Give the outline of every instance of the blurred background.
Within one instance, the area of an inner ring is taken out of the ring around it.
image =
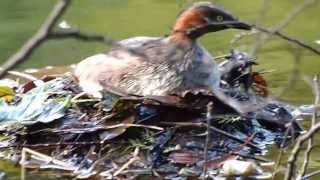
[[[214,57],[229,53],[230,49],[235,48],[249,53],[256,57],[259,65],[255,67],[255,71],[273,71],[264,75],[268,81],[272,96],[280,95],[280,99],[296,104],[313,103],[313,98],[311,89],[303,79],[307,77],[312,78],[314,74],[320,73],[320,56],[277,37],[273,37],[263,43],[260,49],[256,43],[267,37],[258,33],[245,34],[237,29],[208,34],[200,39],[203,44]],[[74,28],[86,33],[105,35],[114,39],[119,40],[135,36],[164,36],[169,34],[178,13],[196,1],[184,0],[74,0],[60,21],[58,28]],[[237,0],[213,0],[213,2],[231,12],[242,20],[257,24],[271,29],[283,26],[280,31],[287,35],[298,39],[320,49],[320,21],[319,16],[320,4],[319,0]],[[49,13],[57,0],[0,0],[0,63],[2,63],[22,46],[24,42],[36,32]],[[43,68],[47,66],[53,66],[66,67],[96,53],[107,51],[110,47],[101,43],[87,42],[69,39],[63,40],[49,40],[36,50],[27,62],[18,67],[18,71],[33,68]],[[7,173],[15,174],[17,170],[10,164],[1,164],[0,169],[6,169]],[[318,166],[319,159],[313,158],[314,167]],[[270,153],[277,154],[276,150]]]

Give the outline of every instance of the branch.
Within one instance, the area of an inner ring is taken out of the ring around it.
[[[287,167],[286,176],[285,174],[285,179],[288,180],[292,179],[294,175],[295,163],[298,157],[300,150],[301,152],[301,147],[303,144],[305,142],[311,138],[316,133],[320,130],[320,121],[313,126],[303,135],[299,137],[294,147],[288,160]],[[314,111],[317,111],[316,107]],[[319,84],[318,87],[319,89]]]
[[[273,31],[279,31],[284,28],[296,17],[306,8],[312,5],[315,1],[313,0],[304,0],[302,3],[297,6],[289,13],[285,19],[284,19],[277,25],[273,28]],[[262,46],[266,41],[270,39],[270,36],[262,37],[259,35],[256,42],[254,46],[251,54],[254,56],[255,56],[257,52]]]
[[[292,151],[288,161],[286,174],[285,179],[288,180],[292,179],[293,175],[293,171],[295,167],[295,162],[297,159],[299,153],[301,149],[302,144],[306,141],[312,136],[320,130],[320,123],[318,123],[310,129],[307,133],[303,135],[299,138],[298,139]]]
[[[312,177],[320,174],[320,170],[315,170],[317,171],[314,171],[306,175],[301,178],[303,180],[308,180]]]
[[[305,152],[304,161],[301,168],[300,172],[297,179],[301,179],[305,174],[308,166],[311,153],[312,150],[314,146],[313,142],[314,140],[314,136],[311,136],[309,140],[308,141],[308,146],[306,151]],[[316,107],[319,104],[320,100],[319,77],[317,76],[315,76],[313,80],[314,91],[315,95],[315,101],[314,103]],[[317,114],[317,108],[314,108],[311,124],[311,128],[312,127],[316,124]]]
[[[30,74],[16,71],[7,71],[7,74],[20,78],[21,78],[31,81],[38,80],[38,78]],[[2,69],[0,66],[0,70]]]
[[[115,172],[113,174],[114,177],[118,175],[124,171],[126,169],[133,163],[141,159],[139,158],[138,154],[139,156],[139,151],[140,151],[139,147],[136,147],[133,153],[133,157],[127,162],[123,164],[121,168],[120,168]]]
[[[20,50],[13,55],[2,65],[2,69],[0,69],[0,78],[4,76],[8,70],[12,69],[14,67],[23,62],[32,54],[34,50],[40,46],[46,39],[51,31],[58,20],[64,13],[69,4],[70,4],[71,0],[60,0],[54,7],[52,11],[40,28],[21,48]]]
[[[314,3],[314,0],[305,0],[302,4],[298,5],[289,15],[272,30],[262,27],[259,25],[255,24],[251,25],[252,27],[261,32],[266,33],[270,35],[277,36],[284,40],[288,41],[311,51],[318,55],[320,55],[320,50],[313,47],[297,39],[288,36],[279,32],[282,29],[288,25],[292,19],[296,17],[301,11],[309,6],[313,3]],[[237,42],[246,36],[251,35],[257,34],[257,32],[256,31],[252,31],[248,33],[242,33],[236,36],[231,42],[231,44],[233,44]],[[255,45],[253,49],[251,54],[256,54],[257,50],[261,47],[264,42],[270,38],[268,35],[266,38],[258,38],[258,42]]]
[[[290,127],[286,129],[286,131],[284,135],[284,137],[280,145],[280,151],[277,157],[277,159],[274,166],[272,176],[272,178],[270,179],[274,180],[277,173],[278,173],[280,164],[281,164],[282,158],[284,151],[285,145],[287,142],[287,141],[289,134],[290,129],[292,129],[292,123],[290,123]]]
[[[320,55],[320,50],[317,49],[299,40],[288,36],[278,31],[274,31],[257,25],[253,24],[252,27],[262,32],[272,35],[280,37],[282,39],[297,45],[309,50],[309,51],[313,52],[318,55]]]
[[[84,41],[94,41],[104,43],[110,45],[114,45],[117,43],[111,38],[105,37],[105,36],[94,34],[87,34],[83,33],[78,30],[70,30],[66,31],[54,31],[49,34],[48,38],[53,39],[70,38],[71,38]]]

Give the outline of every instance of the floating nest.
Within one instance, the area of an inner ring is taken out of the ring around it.
[[[269,145],[274,143],[285,145],[288,139],[295,139],[303,130],[297,122],[297,107],[267,99],[266,83],[260,73],[247,71],[254,63],[246,59],[241,61],[240,53],[232,53],[220,67],[226,67],[232,63],[228,71],[224,72],[221,85],[224,90],[218,94],[199,89],[168,96],[151,96],[147,97],[133,96],[125,96],[110,90],[104,90],[102,99],[96,99],[81,91],[75,79],[69,75],[58,77],[46,77],[36,81],[31,81],[21,85],[7,86],[1,86],[0,114],[1,136],[0,147],[4,157],[19,162],[23,168],[48,169],[67,172],[66,176],[81,178],[100,178],[111,179],[118,178],[155,177],[167,179],[181,179],[189,177],[225,177],[232,176],[267,177],[268,175],[263,169],[263,165],[273,162],[262,157],[267,150]]]

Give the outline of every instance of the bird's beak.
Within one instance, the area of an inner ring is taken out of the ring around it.
[[[251,30],[252,28],[253,27],[249,24],[244,22],[238,21],[228,21],[230,22],[225,22],[225,26],[229,28],[239,29],[246,30]]]
[[[209,23],[209,24],[202,29],[207,29],[207,32],[213,32],[222,30],[231,28],[235,29],[250,30],[252,29],[252,26],[250,24],[236,20],[231,20],[233,21],[214,22]]]
[[[239,21],[235,22],[235,23],[232,28],[240,29],[245,30],[251,30],[252,28],[252,26],[247,23]]]
[[[206,24],[206,25],[191,29],[188,32],[187,30],[187,35],[192,38],[197,38],[206,33],[211,32],[221,31],[222,30],[231,28],[238,29],[246,30],[250,30],[252,29],[252,25],[236,20],[230,20],[232,21],[214,22],[210,22]]]

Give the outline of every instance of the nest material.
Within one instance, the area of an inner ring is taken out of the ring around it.
[[[205,163],[211,176],[218,176],[225,162],[231,159],[249,162],[267,162],[267,160],[253,156],[265,151],[268,144],[282,138],[286,128],[281,113],[277,123],[261,120],[262,111],[272,112],[277,107],[261,110],[260,115],[255,112],[245,114],[238,114],[236,110],[226,104],[213,95],[200,91],[189,91],[180,96],[146,97],[121,97],[107,92],[102,100],[92,98],[82,93],[72,77],[66,76],[46,82],[39,86],[30,88],[9,104],[2,99],[0,111],[6,109],[5,113],[1,113],[3,139],[1,143],[1,149],[6,150],[11,149],[10,153],[17,153],[22,155],[20,163],[25,167],[58,169],[72,172],[70,175],[80,178],[95,176],[110,178],[117,176],[129,177],[142,175],[171,177],[200,176]],[[208,111],[207,102],[213,102],[212,109]],[[274,119],[275,115],[266,114],[265,120],[271,117]],[[206,144],[208,157],[204,158]],[[205,143],[205,138],[209,138],[209,143]],[[209,128],[209,137],[205,135]],[[209,119],[211,123],[209,127],[207,123]],[[240,96],[232,94],[233,98]],[[244,93],[242,98],[246,99]]]
[[[187,177],[199,177],[204,174],[210,177],[223,176],[248,176],[255,177],[262,174],[257,165],[270,161],[257,156],[262,154],[267,150],[267,146],[275,142],[282,142],[289,138],[294,138],[302,131],[293,114],[294,108],[277,102],[270,102],[262,97],[267,95],[266,83],[261,75],[251,71],[252,59],[240,52],[232,52],[225,62],[219,64],[222,75],[221,87],[225,90],[213,93],[202,89],[187,91],[177,95],[165,96],[124,96],[112,90],[104,90],[102,99],[95,99],[82,92],[77,83],[70,75],[56,78],[44,78],[40,81],[31,81],[23,85],[17,85],[11,88],[0,88],[3,97],[0,101],[0,121],[2,136],[1,149],[9,155],[16,154],[22,167],[56,169],[71,172],[67,175],[79,178],[98,177],[109,179],[116,177],[132,178],[143,176],[158,176],[169,179]],[[289,129],[294,131],[290,133],[285,133]]]

